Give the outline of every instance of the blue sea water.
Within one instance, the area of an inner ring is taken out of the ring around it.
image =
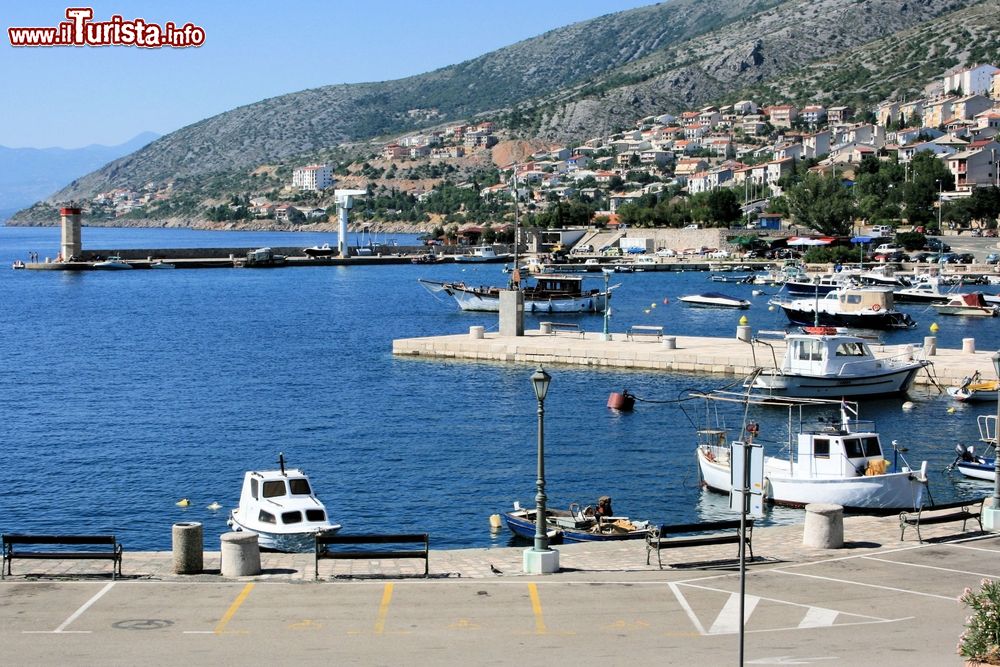
[[[113,532],[131,549],[169,549],[173,522],[201,521],[209,547],[226,528],[226,514],[237,502],[244,471],[275,465],[278,453],[308,473],[334,519],[351,531],[427,531],[436,549],[510,544],[509,532],[490,533],[488,517],[517,501],[530,506],[535,494],[536,405],[527,365],[402,359],[390,354],[393,338],[467,332],[470,325],[498,326],[496,315],[465,313],[419,287],[417,277],[484,283],[506,282],[499,265],[449,265],[287,268],[263,271],[226,269],[70,273],[0,270],[0,439],[4,455],[0,475],[0,532]],[[599,495],[612,495],[617,513],[674,524],[726,515],[727,499],[701,491],[692,448],[703,410],[699,404],[640,402],[632,414],[620,414],[605,408],[609,393],[626,388],[639,397],[663,401],[731,383],[733,378],[553,366],[545,417],[547,491],[550,505],[593,504]],[[661,324],[676,334],[732,336],[743,313],[754,328],[779,329],[787,323],[747,286],[709,283],[705,272],[617,274],[611,331],[634,324]],[[975,416],[992,408],[957,407],[935,390],[916,389],[914,410],[903,413],[900,400],[866,402],[861,417],[876,419],[885,444],[898,439],[912,465],[928,459],[933,500],[940,502],[991,491],[991,484],[965,481],[944,473],[956,442],[976,442]],[[335,241],[335,235],[84,228],[83,241],[89,248],[293,246]],[[42,257],[58,254],[59,229],[0,227],[0,267],[35,250]],[[1000,347],[997,320],[940,320],[939,345],[959,348],[963,337],[974,337],[980,350]],[[742,313],[684,308],[676,297],[699,291],[723,291],[754,300],[753,308]],[[763,439],[774,452],[786,439],[783,412],[758,415]],[[922,342],[933,313],[914,305],[918,330],[887,333],[888,342]],[[800,521],[799,512],[775,509],[769,521]],[[578,320],[589,331],[601,330],[601,316],[581,315]],[[186,509],[174,504],[185,496],[192,502]],[[528,314],[525,327],[537,328],[537,320]],[[224,506],[219,512],[206,509],[215,500]]]

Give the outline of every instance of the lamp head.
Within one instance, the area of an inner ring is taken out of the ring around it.
[[[536,397],[538,401],[544,401],[546,396],[551,379],[551,376],[539,366],[531,377],[531,379]]]

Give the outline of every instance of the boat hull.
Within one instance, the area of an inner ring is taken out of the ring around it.
[[[547,522],[546,526],[550,544],[614,541],[644,539],[648,531],[645,529],[626,532],[603,533],[595,533],[582,530],[576,530],[567,526],[560,526]],[[534,509],[527,510],[522,509],[507,512],[503,514],[506,525],[515,534],[526,539],[534,539],[536,530]],[[551,517],[553,513],[546,512]]]
[[[801,507],[813,503],[824,503],[840,505],[846,510],[858,512],[885,512],[899,510],[912,510],[920,507],[925,484],[916,472],[911,471],[845,478],[790,478],[782,468],[787,467],[787,461],[764,457],[765,495],[767,502],[790,507]],[[707,455],[708,449],[700,446],[697,450],[699,469],[704,483],[709,489],[728,494],[731,488],[730,477],[730,466],[726,460],[710,460]]]
[[[262,550],[289,553],[301,553],[315,551],[315,534],[320,533],[334,533],[342,527],[338,524],[330,524],[320,527],[312,527],[306,531],[294,532],[276,532],[265,529],[253,522],[242,521],[238,510],[234,510],[231,514],[228,523],[233,530],[239,532],[251,532],[258,535],[258,544]]]
[[[784,374],[779,371],[765,372],[757,376],[753,383],[753,388],[784,396],[800,398],[829,398],[890,396],[904,394],[911,388],[918,372],[924,365],[918,364],[914,366],[865,377],[821,376],[812,376],[800,374]]]
[[[980,459],[976,461],[960,461],[955,464],[955,468],[963,475],[969,478],[992,482],[996,480],[995,473],[995,464],[993,459]]]
[[[858,314],[831,313],[820,310],[818,314],[813,310],[802,310],[784,305],[780,306],[791,323],[804,325],[841,326],[858,329],[870,329],[883,330],[899,328],[912,328],[915,323],[902,313],[894,311]]]

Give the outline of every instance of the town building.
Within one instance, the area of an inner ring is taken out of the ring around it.
[[[327,165],[311,165],[299,168],[296,168],[293,172],[292,186],[302,190],[317,191],[330,187],[333,183],[331,166]]]

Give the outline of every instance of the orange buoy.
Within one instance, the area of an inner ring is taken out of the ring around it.
[[[607,404],[608,408],[624,411],[631,411],[634,407],[635,397],[625,390],[623,393],[612,392],[609,397]]]

